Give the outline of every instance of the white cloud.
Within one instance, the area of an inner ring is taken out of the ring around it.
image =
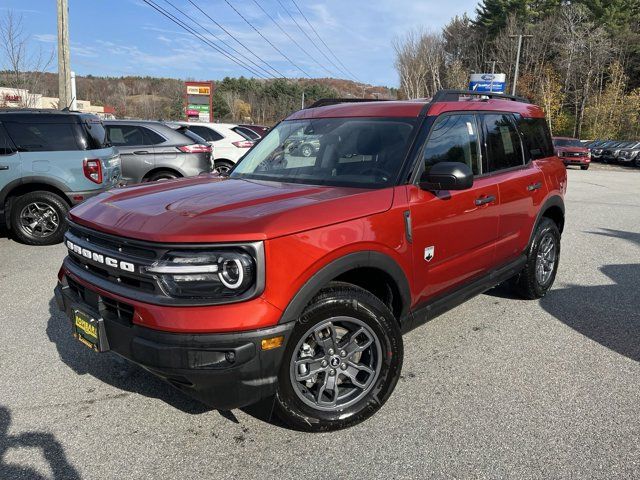
[[[57,36],[58,35],[45,33],[46,34],[37,34],[33,35],[33,38],[37,41],[39,41],[45,43],[56,43],[57,41]]]

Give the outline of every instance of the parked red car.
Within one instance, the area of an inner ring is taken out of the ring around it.
[[[561,159],[566,166],[571,165],[575,165],[580,166],[582,170],[588,170],[591,160],[591,156],[590,149],[582,144],[579,139],[564,137],[554,137],[553,142],[556,153]]]
[[[66,243],[68,254],[59,273],[56,300],[70,320],[69,332],[95,352],[111,350],[153,372],[181,390],[219,409],[231,409],[273,397],[275,411],[287,424],[310,431],[329,430],[351,426],[373,415],[391,395],[400,377],[404,355],[402,334],[468,299],[508,280],[525,299],[544,297],[553,284],[559,262],[567,173],[554,151],[542,110],[515,97],[443,90],[431,100],[331,104],[299,111],[278,125],[242,159],[228,177],[206,176],[114,190],[72,209]],[[319,140],[319,149],[309,157],[290,155],[285,147],[290,137],[308,136]]]

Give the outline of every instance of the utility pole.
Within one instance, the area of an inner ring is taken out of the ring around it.
[[[493,92],[493,88],[495,72],[496,61],[494,60],[490,61],[486,61],[485,63],[489,63],[492,65],[491,74],[490,92],[492,93]]]
[[[516,94],[516,89],[519,72],[519,67],[523,38],[529,38],[534,35],[524,35],[520,34],[518,35],[510,35],[510,38],[517,38],[518,40],[517,55],[515,69],[514,78],[512,88],[512,95],[515,96]]]
[[[71,106],[72,99],[71,88],[70,50],[69,46],[68,25],[68,0],[57,0],[58,46],[59,106],[60,110]]]
[[[305,93],[304,88],[302,92],[301,109],[304,110],[305,108]]]

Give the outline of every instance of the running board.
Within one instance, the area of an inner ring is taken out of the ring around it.
[[[504,266],[460,287],[453,291],[440,296],[422,305],[418,305],[416,309],[412,310],[402,326],[402,332],[406,333],[436,317],[456,307],[475,296],[480,294],[511,278],[520,272],[525,266],[527,259],[526,255],[521,255],[520,257]]]

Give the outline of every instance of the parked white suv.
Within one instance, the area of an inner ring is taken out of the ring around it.
[[[234,124],[218,123],[175,122],[176,124],[188,126],[190,130],[205,139],[209,144],[213,146],[213,155],[215,168],[220,174],[229,171],[242,156],[253,146],[255,142],[233,130],[238,126]]]

